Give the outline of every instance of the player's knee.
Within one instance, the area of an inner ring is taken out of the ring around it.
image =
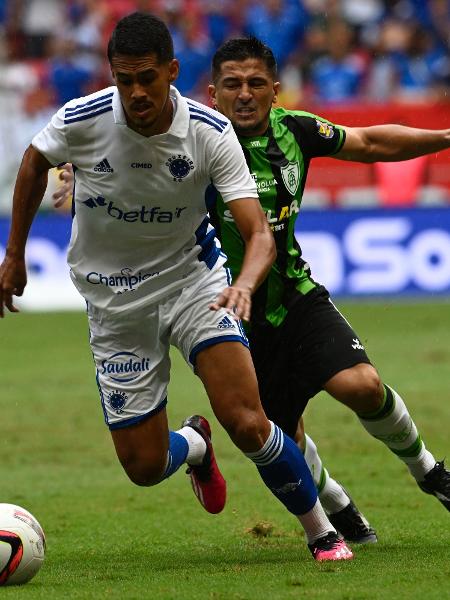
[[[357,402],[357,406],[358,410],[362,410],[370,412],[374,411],[381,407],[383,400],[383,388],[382,383],[378,374],[374,367],[365,364],[359,366],[349,383],[347,391],[347,395],[351,397],[353,401]]]
[[[144,458],[128,457],[125,459],[121,459],[121,463],[129,479],[136,485],[146,487],[156,485],[163,479],[167,462],[167,456],[163,457]]]
[[[383,386],[379,376],[375,368],[371,365],[363,363],[342,371],[336,375],[325,385],[325,389],[334,397],[345,404],[353,410],[359,413],[376,411],[381,407],[384,395]]]
[[[244,452],[256,452],[263,446],[270,430],[270,426],[262,410],[254,410],[247,408],[240,408],[242,409],[233,411],[225,418],[221,422],[223,426],[236,446]]]
[[[358,387],[360,396],[375,404],[381,405],[383,398],[383,386],[377,371],[370,365],[364,365],[365,368],[361,370],[358,380]]]

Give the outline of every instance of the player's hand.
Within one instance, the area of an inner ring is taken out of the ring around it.
[[[248,288],[237,286],[231,286],[224,289],[217,299],[215,303],[210,304],[209,308],[216,311],[220,308],[225,308],[230,315],[237,319],[242,319],[246,321],[250,321],[251,307],[251,293]]]
[[[0,267],[0,318],[4,318],[4,306],[11,312],[20,312],[13,304],[13,296],[22,296],[27,280],[25,262],[23,258],[19,258],[11,257],[7,255]]]
[[[54,208],[59,208],[64,205],[71,195],[73,190],[74,177],[72,165],[69,163],[67,163],[62,166],[59,175],[59,179],[63,182],[60,186],[54,193],[52,197],[54,204]]]

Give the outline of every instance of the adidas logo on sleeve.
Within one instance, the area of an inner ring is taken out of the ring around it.
[[[105,158],[97,164],[94,168],[93,170],[96,172],[110,173],[114,172],[114,170],[110,165],[107,158]]]

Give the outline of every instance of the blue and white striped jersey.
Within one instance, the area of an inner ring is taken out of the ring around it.
[[[79,292],[93,305],[113,312],[117,312],[160,300],[224,261],[207,214],[206,195],[210,184],[214,185],[226,202],[243,198],[258,198],[256,188],[248,170],[242,150],[228,119],[206,106],[183,97],[172,86],[170,94],[174,107],[173,121],[167,133],[145,138],[128,127],[117,88],[112,87],[69,102],[54,115],[51,121],[31,142],[53,165],[72,161],[75,170],[74,215],[68,258],[72,278]]]

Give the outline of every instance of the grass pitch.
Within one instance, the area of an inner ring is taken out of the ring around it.
[[[356,560],[342,564],[314,564],[297,521],[272,497],[259,480],[254,466],[240,455],[214,420],[200,383],[183,363],[177,352],[173,352],[173,371],[168,412],[175,429],[186,415],[202,411],[212,420],[217,455],[228,482],[228,503],[222,515],[210,516],[200,507],[182,470],[160,486],[144,490],[129,483],[116,460],[108,431],[104,425],[87,338],[87,325],[83,314],[9,314],[0,325],[0,412],[1,501],[23,505],[38,517],[47,534],[48,549],[45,565],[33,581],[23,587],[1,589],[2,599],[180,599],[251,600],[263,596],[270,600],[298,598],[343,600],[432,598],[450,598],[450,516],[436,500],[420,492],[400,461],[365,433],[352,413],[323,394],[312,401],[306,415],[307,430],[317,444],[323,460],[330,473],[345,485],[378,532],[378,545],[355,547]],[[449,456],[450,390],[449,304],[360,304],[340,306],[359,334],[382,377],[403,395],[428,447],[439,457]]]

